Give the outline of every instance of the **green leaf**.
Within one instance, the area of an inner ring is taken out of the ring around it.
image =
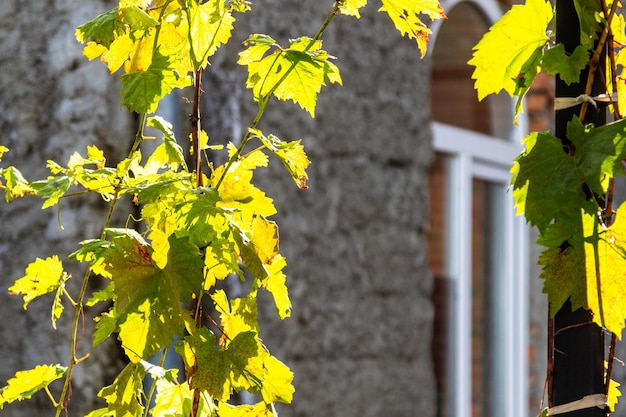
[[[594,43],[602,29],[601,24],[604,20],[600,2],[593,0],[574,0],[574,4],[579,18],[580,36],[580,44],[588,50],[594,50]]]
[[[69,277],[64,271],[63,266],[57,255],[44,259],[38,258],[27,266],[24,276],[16,280],[14,284],[9,289],[9,293],[13,295],[23,295],[24,305],[25,311],[29,303],[36,298],[57,290],[61,288]]]
[[[598,195],[604,194],[607,190],[610,179],[624,173],[624,168],[621,161],[626,157],[626,120],[623,119],[597,128],[583,126],[578,118],[574,118],[567,126],[567,135],[575,147],[575,156],[576,164],[584,178],[585,183]]]
[[[299,188],[309,188],[306,184],[308,177],[306,170],[310,163],[305,153],[300,140],[289,142],[282,141],[277,137],[270,134],[267,138],[259,129],[251,129],[250,133],[259,139],[265,146],[269,150],[274,153],[288,170],[292,178]]]
[[[42,209],[44,209],[56,205],[69,189],[71,185],[71,181],[67,176],[63,175],[64,176],[50,176],[45,180],[34,181],[31,185],[32,188],[38,197],[45,199],[42,205]]]
[[[556,46],[547,50],[544,54],[541,65],[543,70],[552,75],[559,75],[564,82],[569,85],[580,81],[580,73],[588,64],[590,56],[589,51],[581,45],[578,45],[571,54],[567,54],[563,44],[557,44]]]
[[[188,16],[191,45],[191,55],[195,69],[204,68],[208,62],[208,58],[214,54],[221,45],[226,43],[230,38],[235,20],[231,14],[223,0],[212,0],[199,4],[194,0],[187,0],[186,5],[186,11]]]
[[[125,32],[126,28],[124,24],[117,19],[119,8],[116,7],[98,16],[92,20],[80,26],[76,30],[75,35],[77,40],[82,43],[90,42],[92,41],[108,48],[117,36]]]
[[[111,334],[112,320],[115,320],[120,339],[128,357],[134,362],[144,359],[170,344],[174,337],[183,335],[186,320],[191,320],[181,304],[190,304],[192,294],[201,291],[203,262],[196,246],[189,243],[187,238],[170,237],[167,264],[162,268],[158,267],[152,258],[152,249],[135,231],[124,229],[107,229],[107,234],[112,237],[112,245],[106,245],[93,252],[93,256],[102,258],[103,269],[112,277],[116,296],[112,313],[101,317],[98,323],[94,343],[98,343]]]
[[[159,25],[159,22],[143,10],[135,6],[127,6],[123,7],[120,7],[117,16],[120,22],[128,25],[129,31],[133,39],[139,39],[149,32],[149,30]]]
[[[342,83],[338,68],[331,61],[332,57],[325,51],[321,49],[322,41],[304,37],[290,41],[289,49],[283,49],[279,47],[272,54],[265,56],[266,52],[273,46],[277,46],[272,39],[264,35],[251,35],[245,43],[249,48],[240,54],[239,64],[248,66],[248,77],[246,85],[252,90],[255,101],[261,102],[271,94],[282,100],[291,100],[298,104],[314,118],[317,95],[327,80],[332,83]]]
[[[433,20],[446,18],[442,8],[437,0],[382,0],[382,7],[378,10],[386,12],[402,35],[406,36],[410,39],[415,39],[421,52],[422,58],[426,54],[429,35],[431,32],[418,16],[423,13]]]
[[[503,89],[511,96],[516,95],[521,98],[525,94],[537,72],[537,68],[540,64],[543,49],[548,43],[547,29],[553,17],[552,7],[549,1],[541,0],[529,0],[523,5],[515,5],[501,18],[495,23],[474,48],[474,53],[468,64],[476,67],[471,78],[476,80],[475,85],[480,101],[490,94],[498,93]]]
[[[533,133],[524,139],[525,148],[521,155],[517,158],[511,170],[512,176],[513,195],[518,215],[525,214],[527,220],[543,233],[554,219],[579,219],[578,209],[570,209],[586,206],[586,196],[583,190],[580,174],[577,170],[574,158],[565,152],[562,142],[557,138],[547,133]]]
[[[177,63],[174,57],[163,56],[159,51],[155,51],[151,66],[145,71],[139,72],[135,72],[124,74],[121,78],[123,84],[121,90],[122,103],[130,110],[139,113],[151,113],[155,111],[160,100],[176,88],[182,88],[192,84],[190,77],[179,74],[177,70]]]
[[[39,365],[30,370],[17,371],[13,378],[9,379],[5,387],[0,388],[0,410],[5,404],[28,399],[39,390],[46,388],[49,384],[63,376],[67,368],[57,365]]]
[[[225,349],[216,347],[215,336],[205,328],[200,328],[197,336],[187,336],[182,344],[177,344],[177,349],[185,359],[186,366],[188,370],[187,374],[190,375],[190,383],[192,388],[207,391],[209,395],[218,400],[225,401],[229,398],[233,389],[246,389],[253,386],[251,385],[242,388],[240,379],[245,377],[249,362],[265,353],[261,349],[254,332],[248,332],[240,333],[230,341]],[[195,372],[188,373],[191,368],[195,368]]]

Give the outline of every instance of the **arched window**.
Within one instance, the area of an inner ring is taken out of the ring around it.
[[[433,26],[431,107],[436,155],[429,177],[431,203],[429,243],[430,262],[435,278],[434,304],[436,312],[433,351],[439,396],[439,417],[465,417],[528,416],[527,381],[528,230],[523,219],[515,217],[511,195],[507,191],[513,159],[519,154],[524,127],[514,126],[512,120],[514,103],[507,95],[491,96],[478,103],[471,76],[473,68],[467,65],[473,47],[501,13],[498,4],[491,0],[453,1],[443,4],[449,19]]]

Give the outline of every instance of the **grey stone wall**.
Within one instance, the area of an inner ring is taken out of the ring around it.
[[[276,202],[281,233],[281,248],[288,260],[288,284],[294,306],[293,317],[281,323],[275,316],[270,298],[263,298],[264,342],[295,371],[295,404],[278,408],[283,416],[312,417],[435,416],[435,395],[430,346],[433,310],[429,299],[431,288],[423,230],[427,214],[427,169],[432,155],[427,104],[429,77],[427,61],[420,61],[416,44],[399,37],[387,15],[376,13],[377,5],[372,1],[361,20],[339,16],[326,34],[324,48],[336,56],[345,84],[324,89],[315,119],[291,104],[275,102],[260,128],[284,139],[302,139],[311,161],[309,190],[298,190],[280,166],[257,174],[257,181]],[[22,167],[34,177],[46,174],[39,167],[48,158],[64,161],[71,150],[96,141],[109,152],[125,153],[132,133],[132,119],[119,110],[116,84],[99,63],[86,63],[73,39],[73,27],[94,16],[96,8],[107,6],[95,1],[24,2],[11,0],[0,5],[0,142],[13,149],[4,162]],[[36,256],[71,252],[83,234],[98,234],[88,222],[102,215],[99,201],[63,204],[64,233],[58,230],[54,212],[41,212],[37,201],[27,200],[9,205],[0,204],[0,269],[3,289],[23,273],[23,266]],[[48,302],[33,302],[29,316],[21,312],[21,300],[0,291],[0,316],[12,319],[0,321],[0,353],[5,360],[0,372],[3,381],[14,371],[41,362],[66,361],[67,352],[62,347],[68,328],[49,331]],[[239,46],[235,43],[224,56],[217,58],[205,76],[208,115],[203,119],[212,139],[232,139],[251,122],[255,109],[243,87],[244,68],[231,75]],[[235,42],[243,41],[251,32],[267,33],[284,43],[290,38],[314,33],[333,3],[267,0],[238,22]],[[96,366],[81,369],[73,400],[79,417],[82,404],[89,404],[95,393],[93,386],[109,379],[108,369],[116,369],[117,356],[104,348],[96,351]],[[40,415],[32,405],[7,406],[2,414],[10,417]],[[65,47],[58,51],[50,45],[61,42]]]
[[[428,100],[429,70],[426,62],[420,61],[417,46],[406,39],[401,39],[386,15],[376,12],[376,2],[371,2],[360,20],[341,16],[333,21],[325,37],[324,48],[337,57],[336,63],[344,75],[344,87],[331,86],[322,91],[315,120],[301,110],[275,103],[281,110],[268,115],[261,129],[285,139],[302,139],[311,161],[309,190],[297,190],[282,171],[262,180],[278,206],[282,248],[288,259],[288,280],[294,305],[293,318],[282,323],[271,322],[265,337],[267,344],[295,370],[296,393],[293,406],[280,408],[284,415],[365,417],[374,416],[433,416],[435,404],[434,380],[430,353],[431,327],[433,312],[430,301],[431,279],[428,269],[423,229],[427,214],[427,169],[431,159]],[[266,1],[262,15],[250,15],[252,31],[278,33],[282,41],[305,34],[312,35],[323,20],[329,8],[316,2]],[[301,15],[291,12],[302,8],[307,10]],[[245,32],[246,23],[239,28]]]

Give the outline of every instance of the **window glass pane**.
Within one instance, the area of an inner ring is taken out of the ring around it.
[[[443,417],[451,416],[450,410],[452,389],[450,372],[453,359],[451,350],[452,328],[452,311],[454,291],[453,282],[447,271],[448,251],[448,188],[448,157],[438,152],[430,170],[429,178],[430,214],[428,240],[429,264],[434,277],[433,302],[435,309],[434,326],[435,332],[431,346],[436,376],[437,392],[438,416]]]
[[[502,316],[501,296],[502,292],[502,255],[501,250],[503,241],[502,230],[502,207],[501,203],[504,193],[503,187],[486,181],[474,179],[472,183],[472,329],[472,417],[485,417],[498,415],[497,410],[501,410],[503,395],[501,391],[503,380],[501,371],[504,367],[502,363],[502,347],[500,341],[503,334],[500,320]]]

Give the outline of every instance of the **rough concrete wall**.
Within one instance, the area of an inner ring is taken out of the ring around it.
[[[301,138],[311,160],[309,190],[297,190],[281,168],[262,180],[279,208],[278,223],[281,228],[281,248],[288,260],[288,281],[294,306],[293,317],[282,323],[269,319],[264,339],[271,349],[294,369],[296,390],[294,405],[281,408],[284,415],[304,417],[434,416],[435,388],[430,351],[433,310],[430,302],[431,278],[428,269],[423,229],[427,214],[427,169],[432,156],[427,103],[429,76],[428,63],[420,60],[416,45],[399,37],[387,16],[376,12],[376,3],[371,1],[361,20],[341,16],[333,21],[325,37],[324,48],[339,58],[335,61],[344,75],[344,87],[331,86],[322,91],[315,120],[291,104],[271,103],[280,110],[269,113],[261,128],[286,140]],[[263,11],[242,22],[238,36],[245,38],[250,30],[280,36],[280,42],[305,34],[312,35],[325,17],[331,5],[291,0],[263,1]],[[252,119],[249,110],[243,112],[243,123]]]
[[[3,165],[16,165],[29,180],[44,178],[49,174],[45,167],[47,158],[65,164],[72,150],[85,151],[87,144],[98,144],[114,160],[132,140],[131,120],[120,108],[116,90],[105,68],[98,63],[90,63],[81,56],[81,48],[73,37],[75,27],[93,16],[97,9],[104,9],[104,2],[75,0],[39,1],[1,0],[0,5],[0,143],[11,149],[3,159]],[[98,237],[105,214],[105,207],[98,198],[67,200],[62,203],[61,220],[66,230],[59,230],[55,209],[41,210],[41,202],[32,197],[7,204],[0,202],[0,342],[0,380],[2,384],[18,370],[27,369],[42,363],[67,363],[70,355],[69,338],[72,315],[68,305],[56,331],[52,330],[50,317],[51,297],[43,297],[32,302],[27,313],[23,311],[21,298],[7,295],[7,288],[24,273],[25,266],[36,258],[58,254],[63,257],[77,249],[77,242],[88,237]],[[104,345],[91,352],[98,358],[78,366],[72,395],[71,416],[83,416],[84,406],[93,402],[98,386],[111,382],[110,375],[116,373],[118,355],[111,352],[111,346]],[[45,395],[37,394],[34,401],[7,405],[1,413],[4,417],[51,415],[50,404]],[[68,287],[74,291],[82,275],[75,266],[67,266],[75,277]],[[91,344],[89,332],[84,335],[79,353],[85,353]],[[116,154],[111,152],[114,147],[122,147]],[[92,320],[86,317],[87,329]]]

